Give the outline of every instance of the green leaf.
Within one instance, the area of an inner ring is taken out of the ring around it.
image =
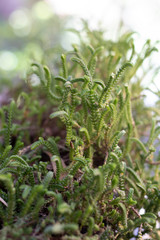
[[[58,111],[56,112],[55,112],[51,114],[50,115],[51,120],[52,119],[56,117],[63,116],[69,117],[68,113],[64,111]]]

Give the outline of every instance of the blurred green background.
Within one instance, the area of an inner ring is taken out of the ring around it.
[[[43,63],[47,63],[52,66],[50,66],[51,68],[55,67],[52,64],[62,51],[61,43],[61,39],[63,39],[64,31],[64,24],[68,17],[58,17],[45,1],[25,0],[1,0],[0,3],[0,69],[0,90],[3,86],[16,84],[20,79],[25,78],[26,72],[30,62],[34,61],[38,61]]]

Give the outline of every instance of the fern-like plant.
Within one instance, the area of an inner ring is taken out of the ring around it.
[[[18,239],[32,235],[34,239],[99,239],[103,240],[130,239],[134,236],[134,230],[138,228],[137,239],[142,239],[144,234],[148,233],[154,239],[159,239],[156,223],[159,219],[160,202],[159,197],[159,172],[155,168],[159,163],[159,154],[154,153],[159,141],[159,127],[158,122],[159,112],[145,107],[141,94],[142,86],[139,90],[139,80],[136,81],[136,73],[142,66],[144,60],[149,57],[157,49],[151,46],[149,40],[145,45],[140,54],[136,53],[131,33],[126,33],[115,42],[105,40],[102,33],[89,30],[86,23],[85,28],[88,38],[89,46],[83,43],[79,46],[73,45],[73,50],[61,55],[61,65],[58,76],[42,63],[33,62],[29,74],[36,74],[40,81],[40,87],[34,87],[33,92],[21,92],[18,97],[7,106],[3,106],[0,110],[1,121],[0,128],[1,137],[0,146],[0,207],[1,225],[0,236],[4,239]],[[146,211],[143,215],[139,213],[142,208]],[[154,176],[149,175],[154,170]]]

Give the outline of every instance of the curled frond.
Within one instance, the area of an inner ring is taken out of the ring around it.
[[[85,135],[85,137],[87,141],[86,141],[88,145],[90,142],[90,137],[87,129],[83,127],[82,129],[81,127],[79,131],[84,133]]]
[[[122,136],[126,133],[125,130],[123,130],[121,131],[116,133],[116,135],[114,137],[113,143],[111,148],[113,152],[117,146],[118,143]]]
[[[38,194],[42,193],[43,189],[44,189],[43,185],[35,185],[32,189],[32,190],[29,196],[26,200],[26,202],[21,213],[22,218],[23,217],[27,214],[31,207],[34,201],[35,201]]]
[[[53,157],[52,155],[51,161],[56,163],[56,182],[58,182],[60,178],[60,174],[62,170],[62,165],[61,160],[59,156],[54,155]]]
[[[75,78],[70,81],[72,83],[83,82],[84,83],[85,82],[85,78],[83,77],[79,77],[81,78]]]
[[[126,168],[127,172],[129,172],[130,173],[136,182],[144,184],[143,183],[141,179],[138,175],[132,168],[128,167]]]
[[[106,115],[110,110],[109,106],[108,108],[107,106],[106,110],[104,110],[101,114],[100,119],[99,117],[98,129],[97,127],[98,136],[101,132],[102,127],[103,129],[104,123],[104,119]]]
[[[126,68],[131,67],[132,67],[132,64],[129,62],[128,62],[124,64],[118,71],[115,76],[114,81],[114,85],[118,82],[121,76],[126,69]]]
[[[52,92],[51,87],[51,81],[52,79],[50,71],[48,67],[46,66],[44,66],[44,70],[46,77],[46,87],[45,87],[48,97],[54,100],[60,100],[61,98],[57,96]]]
[[[42,67],[44,68],[45,76],[46,74],[47,86],[47,91],[49,92],[50,91],[51,83],[51,74],[49,68],[46,66]]]
[[[67,112],[63,111],[58,111],[56,112],[55,112],[51,114],[50,115],[51,120],[52,119],[56,117],[63,116],[69,117]]]
[[[27,166],[25,167],[29,167],[28,163],[21,157],[17,155],[14,155],[10,156],[10,161],[14,161],[13,160],[21,164]]]
[[[96,89],[98,85],[99,86],[101,86],[104,90],[105,86],[104,82],[100,79],[94,79],[94,82],[93,89]]]
[[[103,47],[98,47],[98,48],[94,50],[93,54],[92,54],[89,62],[87,66],[89,71],[90,71],[91,75],[92,76],[93,76],[95,72],[96,60],[97,60],[96,57],[103,49]]]
[[[145,154],[147,154],[148,151],[147,150],[145,146],[139,139],[135,138],[130,138],[132,142],[133,141],[138,144],[138,145]]]
[[[106,86],[103,90],[99,99],[99,104],[100,106],[106,103],[108,99],[112,89],[114,81],[114,76],[113,73],[110,77],[108,82]]]
[[[64,83],[67,81],[66,79],[61,76],[56,76],[54,79],[58,81],[60,81]]]
[[[30,65],[33,66],[34,66],[38,68],[38,73],[36,70],[36,73],[40,79],[42,85],[45,86],[45,74],[44,69],[42,65],[36,62],[34,62]]]
[[[84,72],[84,74],[88,76],[89,77],[91,77],[90,72],[87,67],[83,60],[79,58],[74,57],[70,59],[73,60],[71,61],[78,63],[80,65]]]
[[[80,170],[81,166],[85,166],[86,164],[86,160],[85,162],[84,158],[80,157],[75,157],[74,160],[76,161],[73,165],[69,172],[69,175],[74,176],[78,170],[79,168]]]
[[[134,191],[135,195],[139,198],[141,195],[141,193],[138,188],[134,181],[134,179],[133,181],[130,177],[124,176],[126,182],[128,183],[130,187],[134,189]]]
[[[54,140],[50,138],[47,140],[45,140],[41,137],[39,137],[39,140],[33,143],[31,147],[32,151],[33,150],[40,146],[40,145],[44,145],[52,154],[56,154],[59,155],[59,153],[58,149]]]
[[[49,171],[43,180],[42,183],[46,189],[47,187],[48,189],[48,187],[50,183],[53,178],[53,172]]]
[[[62,62],[63,76],[66,80],[68,76],[67,66],[66,61],[66,55],[62,54],[61,57]]]
[[[126,200],[127,204],[132,205],[134,205],[138,202],[134,200],[133,199],[134,189],[132,188],[130,188],[128,194],[128,196]]]

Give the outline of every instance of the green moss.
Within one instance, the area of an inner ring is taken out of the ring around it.
[[[159,178],[159,171],[154,166],[158,158],[154,152],[159,141],[158,112],[144,107],[144,99],[139,97],[143,88],[139,89],[139,82],[135,77],[137,72],[142,66],[143,62],[156,49],[150,45],[149,41],[145,43],[145,47],[142,52],[137,54],[133,46],[132,34],[124,34],[115,42],[105,40],[100,32],[89,31],[88,35],[89,47],[84,44],[77,46],[73,46],[73,52],[61,54],[62,67],[59,71],[59,76],[55,76],[49,68],[39,63],[33,63],[30,68],[30,74],[36,74],[40,79],[41,85],[25,92],[21,91],[17,100],[12,101],[10,105],[1,107],[0,112],[1,119],[0,164],[0,209],[1,225],[0,236],[4,239],[48,239],[56,238],[61,239],[130,239],[133,235],[133,229],[140,227],[139,238],[147,232],[154,238],[156,234],[156,221],[159,217],[158,212],[160,207]],[[138,211],[143,207],[147,213],[141,217]],[[143,136],[148,135],[147,141],[143,141]],[[69,60],[69,54],[75,55]],[[129,62],[134,58],[134,64]],[[23,97],[26,102],[21,103]],[[154,122],[151,121],[154,113]],[[11,174],[4,176],[6,172]],[[155,174],[151,177],[153,170]]]

